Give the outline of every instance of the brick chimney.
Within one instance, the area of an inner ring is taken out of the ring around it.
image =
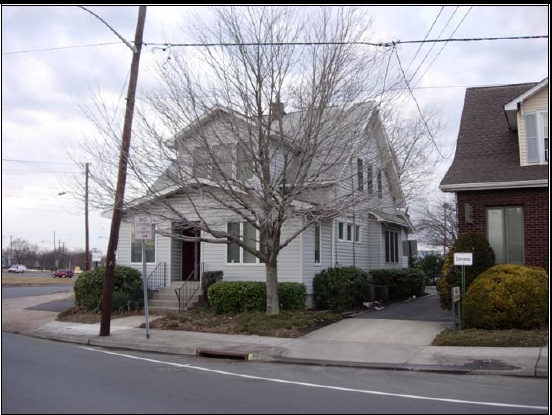
[[[286,114],[284,108],[284,104],[278,101],[277,102],[273,102],[270,104],[271,110],[271,119],[272,121],[276,121],[280,119]]]

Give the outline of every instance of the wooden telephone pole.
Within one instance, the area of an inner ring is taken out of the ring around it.
[[[104,282],[102,304],[102,314],[100,330],[99,336],[110,336],[110,331],[111,309],[114,273],[115,269],[115,253],[117,249],[124,197],[127,171],[127,165],[130,145],[135,99],[140,59],[146,15],[146,6],[139,6],[138,19],[133,50],[133,56],[131,65],[124,123],[121,148],[119,161],[118,174],[112,220],[106,260],[106,270],[104,278]]]

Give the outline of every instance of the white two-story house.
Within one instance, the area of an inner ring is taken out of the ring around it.
[[[407,215],[396,158],[388,142],[376,105],[371,101],[345,108],[339,107],[324,111],[328,121],[317,125],[321,131],[313,133],[304,111],[298,111],[286,114],[281,105],[272,110],[270,135],[263,136],[271,162],[272,191],[276,198],[287,197],[286,189],[301,187],[285,212],[279,212],[286,218],[281,230],[281,240],[290,241],[278,255],[278,282],[300,282],[306,285],[309,302],[312,306],[314,276],[325,268],[343,266],[354,266],[367,270],[383,268],[399,268],[407,266],[408,258],[403,255],[402,243],[413,230]],[[155,274],[148,283],[149,289],[182,285],[182,281],[200,280],[204,271],[223,271],[224,281],[265,281],[265,263],[249,251],[216,235],[217,230],[238,235],[253,248],[262,252],[265,241],[256,225],[263,221],[264,201],[259,195],[266,190],[258,179],[263,173],[255,162],[262,146],[255,142],[257,124],[248,117],[219,106],[207,112],[170,141],[176,153],[175,163],[160,177],[152,188],[152,194],[131,204],[125,211],[120,231],[117,262],[142,270],[141,242],[135,238],[134,216],[146,213],[152,215],[155,226],[155,240],[147,243],[146,256],[148,274]],[[304,159],[306,133],[319,151],[310,161],[308,169],[301,170]],[[355,122],[333,123],[332,117],[348,120],[353,117]],[[299,177],[302,172],[311,177]]]

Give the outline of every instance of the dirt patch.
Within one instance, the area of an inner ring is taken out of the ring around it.
[[[80,310],[76,305],[58,314],[57,319],[58,321],[78,323],[85,324],[95,324],[101,322],[101,313],[96,313],[84,312]],[[144,315],[144,311],[140,310],[124,313],[118,314],[112,313],[111,319],[114,319],[132,316],[140,315]]]

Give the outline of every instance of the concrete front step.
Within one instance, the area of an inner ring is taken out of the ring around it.
[[[179,311],[178,305],[177,303],[176,307],[166,306],[149,306],[149,310],[152,311],[164,313],[178,313]],[[188,309],[197,308],[200,304],[199,302],[193,301],[195,302],[190,302],[185,309],[181,310],[182,311],[186,311],[186,309]]]

